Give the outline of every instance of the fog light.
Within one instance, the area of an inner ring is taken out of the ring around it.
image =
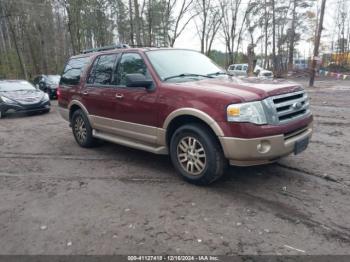
[[[259,153],[264,154],[269,152],[271,148],[271,146],[270,142],[266,140],[262,140],[257,146],[257,149]]]

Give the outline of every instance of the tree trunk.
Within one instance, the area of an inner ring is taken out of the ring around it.
[[[140,20],[139,7],[138,0],[134,0],[135,16],[134,20],[135,28],[136,42],[137,46],[142,46],[141,40],[140,29],[141,31],[140,24]]]
[[[201,53],[205,54],[205,40],[206,30],[207,18],[206,1],[207,0],[202,0],[203,8],[203,22],[201,36]]]
[[[315,39],[314,50],[314,56],[312,59],[311,69],[310,76],[309,86],[312,87],[314,86],[314,83],[316,71],[316,62],[317,62],[315,58],[319,55],[319,48],[321,36],[323,28],[323,23],[325,10],[326,0],[322,0],[321,8],[320,19],[318,25],[318,30],[317,35]]]
[[[276,75],[276,43],[275,39],[276,33],[275,16],[275,2],[276,1],[272,0],[271,5],[272,3],[272,33],[273,41],[272,46],[273,44],[272,58],[274,75]]]
[[[238,55],[238,52],[241,41],[241,37],[243,30],[244,25],[247,18],[248,12],[248,8],[245,12],[241,26],[239,32],[237,42],[236,51],[234,55],[234,58],[233,63],[235,63]],[[249,1],[247,6],[249,6],[251,1]]]
[[[295,32],[296,14],[297,0],[293,0],[293,15],[292,20],[291,33],[289,47],[289,54],[288,65],[288,69],[289,71],[293,70],[294,49],[295,39]]]
[[[153,7],[152,0],[149,0],[148,3],[149,3],[148,6],[148,39],[149,37],[148,41],[148,45],[151,46],[152,46],[153,38],[152,33],[153,35],[153,26],[152,11]]]
[[[254,76],[254,70],[255,64],[254,66],[255,61],[254,46],[254,44],[252,43],[248,45],[247,49],[248,65],[248,76],[250,77]]]
[[[132,4],[132,0],[129,0],[129,13],[130,29],[130,42],[133,47],[134,45],[134,24],[133,19]]]
[[[15,32],[12,24],[9,17],[9,15],[6,11],[6,16],[10,31],[12,35],[13,40],[16,52],[20,65],[22,73],[22,77],[24,77],[24,79],[28,79],[28,77],[25,65],[19,48],[17,39],[16,34]]]
[[[266,68],[267,68],[268,52],[268,18],[267,5],[267,1],[265,0],[264,3],[264,7],[265,23],[264,27],[265,39],[265,43],[264,58],[264,62],[263,67]]]

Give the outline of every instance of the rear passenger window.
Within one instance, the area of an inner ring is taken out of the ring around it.
[[[235,68],[235,70],[242,70],[242,66],[241,65],[237,65]]]
[[[93,67],[91,71],[87,82],[91,84],[94,83],[94,84],[109,85],[112,83],[112,74],[115,64],[117,55],[115,54],[113,55],[103,55],[96,59],[94,63]]]
[[[65,67],[62,75],[60,80],[60,84],[63,85],[74,85],[79,83],[81,74],[88,62],[90,57],[82,57],[80,58],[74,58],[69,60]]]

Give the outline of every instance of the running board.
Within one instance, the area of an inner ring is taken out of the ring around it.
[[[100,139],[125,146],[149,152],[156,154],[160,154],[164,155],[168,154],[168,149],[164,146],[158,146],[158,147],[143,143],[139,141],[132,140],[132,139],[115,135],[114,135],[97,130],[93,129],[93,136]]]

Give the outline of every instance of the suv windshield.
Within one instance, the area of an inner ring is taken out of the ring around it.
[[[146,53],[151,63],[158,74],[162,81],[166,81],[171,79],[171,81],[183,81],[185,79],[193,81],[195,79],[202,79],[207,77],[211,77],[222,74],[226,74],[224,70],[217,66],[214,62],[204,55],[198,52],[189,50],[153,50]]]
[[[29,82],[25,81],[7,81],[1,82],[0,80],[0,92],[7,92],[25,90],[35,90],[35,87],[30,84]]]

